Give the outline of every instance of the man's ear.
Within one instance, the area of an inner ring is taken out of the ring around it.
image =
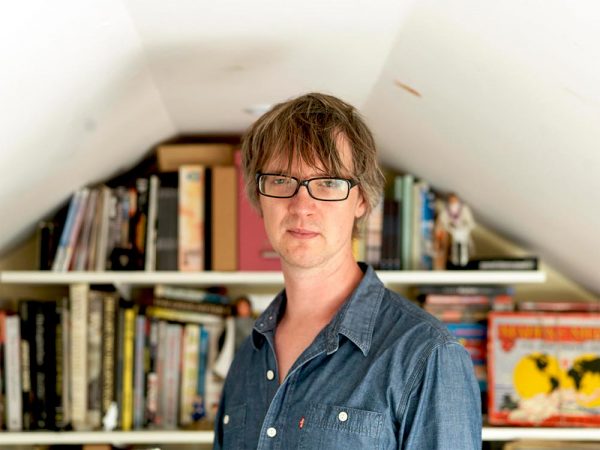
[[[359,189],[359,194],[357,204],[355,210],[355,218],[359,218],[363,216],[367,213],[367,202],[362,190]]]

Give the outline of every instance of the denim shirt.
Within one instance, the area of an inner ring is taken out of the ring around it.
[[[358,286],[334,317],[296,361],[280,385],[274,346],[274,334],[278,320],[285,308],[285,291],[279,294],[256,322],[253,332],[238,351],[227,376],[216,421],[214,449],[342,449],[481,450],[481,415],[480,394],[468,353],[438,320],[399,295],[385,288],[372,268],[361,264],[365,275]]]

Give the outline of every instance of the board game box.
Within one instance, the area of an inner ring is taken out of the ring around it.
[[[494,425],[559,426],[600,426],[600,313],[579,313],[493,312],[489,314],[488,335],[488,404],[489,422]]]

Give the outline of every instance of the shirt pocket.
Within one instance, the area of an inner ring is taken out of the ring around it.
[[[233,406],[225,409],[222,419],[223,439],[223,449],[228,449],[235,450],[244,448],[244,435],[246,423],[246,404]]]
[[[371,411],[341,406],[321,404],[313,404],[309,409],[309,413],[302,420],[302,425],[298,449],[314,450],[319,449],[342,449],[346,450],[361,449],[378,449],[380,445],[380,437],[383,424],[383,414]]]

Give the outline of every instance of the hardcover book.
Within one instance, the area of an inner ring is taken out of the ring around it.
[[[251,205],[247,197],[245,192],[243,176],[241,170],[241,155],[239,151],[236,151],[234,156],[236,164],[238,192],[238,230],[239,234],[238,247],[238,270],[245,271],[277,271],[281,269],[279,257],[274,251],[267,237],[264,227],[262,219],[259,214]]]

